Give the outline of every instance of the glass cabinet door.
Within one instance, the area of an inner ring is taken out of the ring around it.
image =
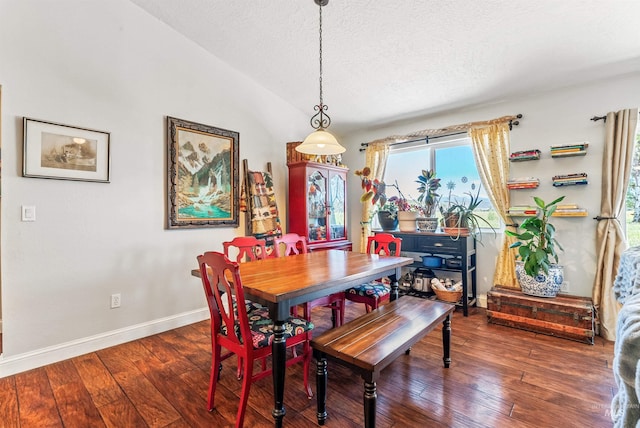
[[[328,209],[330,229],[330,239],[332,240],[345,238],[345,194],[346,184],[342,175],[332,174],[330,179],[329,198],[329,205]]]
[[[327,237],[327,229],[326,224],[327,208],[326,204],[327,198],[327,178],[319,170],[313,170],[308,174],[307,183],[307,193],[308,197],[307,206],[308,237],[310,242],[319,241],[326,241]]]

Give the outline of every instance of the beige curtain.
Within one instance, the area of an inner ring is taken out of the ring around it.
[[[507,184],[509,178],[510,132],[508,121],[484,126],[473,127],[469,129],[468,134],[472,141],[475,161],[482,183],[493,206],[505,224],[512,224],[513,220],[506,215],[510,204],[510,197]],[[493,284],[511,288],[519,288],[516,281],[514,256],[509,247],[516,239],[502,234],[501,245],[496,263]]]
[[[375,179],[382,180],[383,178],[389,153],[389,143],[372,143],[367,146],[365,153],[365,166],[369,167],[371,171],[370,179]],[[367,238],[372,235],[371,228],[371,219],[374,213],[375,208],[370,201],[362,202],[361,231],[360,252],[365,254],[366,250]]]
[[[638,117],[638,108],[608,113],[606,117],[606,134],[603,161],[600,211],[596,234],[597,265],[592,297],[600,322],[600,335],[608,340],[615,340],[616,334],[616,322],[620,305],[615,299],[612,288],[616,276],[621,253],[628,247],[619,219],[622,215],[624,219],[626,191],[633,159],[633,153]]]

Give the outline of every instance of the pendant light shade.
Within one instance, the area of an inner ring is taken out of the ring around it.
[[[320,103],[313,108],[318,112],[311,118],[311,127],[317,130],[307,136],[302,144],[298,145],[295,150],[302,153],[316,155],[333,155],[342,153],[346,151],[344,147],[340,145],[334,136],[325,129],[329,127],[331,121],[330,117],[325,113],[328,108],[323,102],[322,77],[322,7],[328,4],[328,0],[313,0],[319,7],[319,21],[320,47],[319,52],[320,76],[319,80],[320,94]]]
[[[346,151],[344,147],[340,145],[334,136],[330,133],[323,129],[319,129],[314,131],[306,137],[302,144],[298,145],[295,149],[299,152],[307,154],[328,155],[340,154]]]

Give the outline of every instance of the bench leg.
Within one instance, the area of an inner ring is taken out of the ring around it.
[[[327,384],[327,360],[325,355],[321,353],[315,354],[317,360],[316,367],[316,385],[317,389],[316,393],[317,399],[317,419],[319,425],[324,425],[325,421],[327,418],[326,406]]]
[[[365,380],[364,385],[364,410],[365,428],[375,428],[376,420],[376,402],[377,398],[376,387],[376,382],[372,381]]]
[[[451,329],[451,315],[449,314],[445,319],[443,323],[442,333],[443,341],[443,346],[444,354],[443,359],[445,368],[449,367],[451,362],[450,353]]]

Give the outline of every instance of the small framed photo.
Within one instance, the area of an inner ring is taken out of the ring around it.
[[[82,181],[109,182],[110,160],[110,133],[106,132],[38,120],[24,117],[23,122],[24,141],[23,150],[23,176],[28,177]]]
[[[238,227],[240,198],[239,189],[239,132],[232,131],[175,118],[167,117],[168,153],[168,228]]]

